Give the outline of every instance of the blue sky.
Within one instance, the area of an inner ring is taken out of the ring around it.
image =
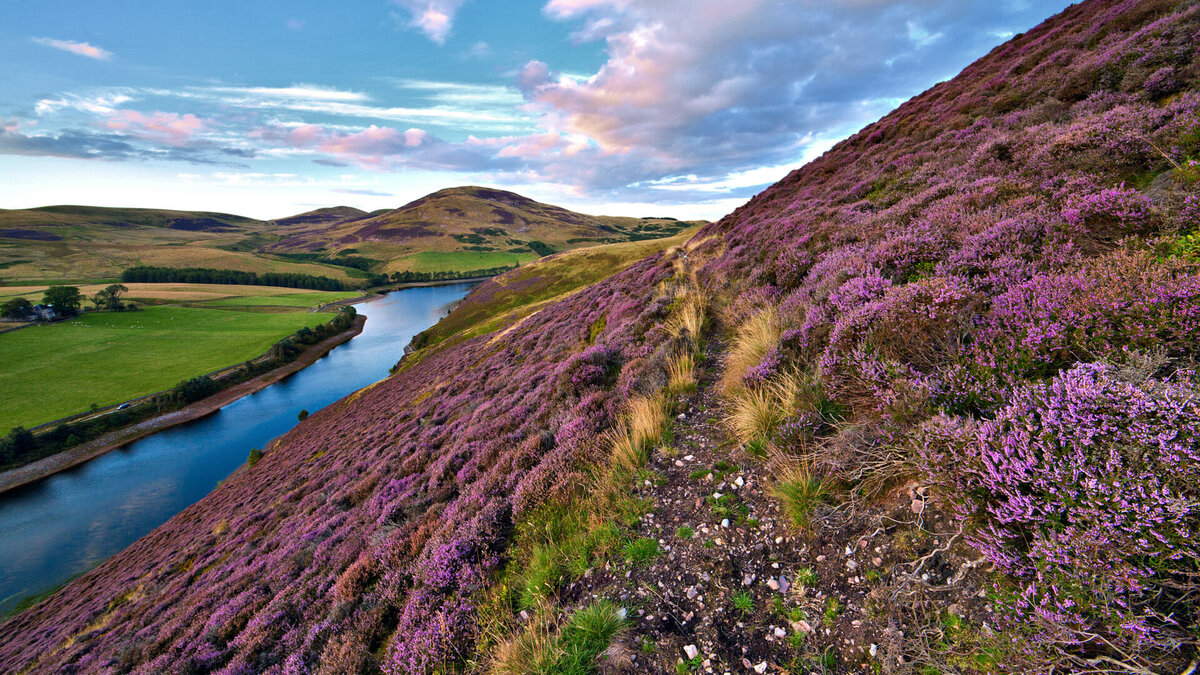
[[[65,203],[212,210],[269,218],[342,203],[370,210],[394,207],[442,187],[483,183],[591,213],[717,218],[829,146],[1066,6],[1065,2],[722,0],[359,0],[347,3],[261,0],[190,2],[9,0],[0,30],[0,176],[0,209]]]

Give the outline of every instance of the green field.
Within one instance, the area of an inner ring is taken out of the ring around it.
[[[162,306],[152,306],[132,313],[87,313],[77,319],[0,334],[0,431],[19,425],[28,427],[87,410],[93,402],[102,407],[169,388],[183,380],[258,356],[280,339],[303,326],[314,326],[329,320],[330,314],[299,312],[276,314],[237,312],[214,309]]]
[[[200,301],[196,304],[215,307],[236,307],[269,306],[299,308],[316,306],[328,303],[360,296],[358,292],[317,292],[309,292],[273,295],[235,297],[204,301]]]
[[[516,265],[535,260],[539,257],[532,253],[520,253],[473,251],[423,251],[400,259],[391,264],[388,269],[407,270],[418,272],[466,271]]]

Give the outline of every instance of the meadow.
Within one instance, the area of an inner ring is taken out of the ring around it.
[[[394,260],[387,267],[387,271],[440,272],[446,271],[463,272],[481,269],[522,264],[538,258],[536,254],[486,251],[423,251]]]
[[[307,312],[263,313],[174,306],[150,306],[135,312],[88,313],[72,320],[0,334],[0,398],[0,430],[22,425],[28,427],[87,410],[90,405],[106,406],[169,388],[181,381],[258,356],[278,340],[306,325],[311,327],[329,320],[328,314]],[[332,294],[290,294],[281,296]]]

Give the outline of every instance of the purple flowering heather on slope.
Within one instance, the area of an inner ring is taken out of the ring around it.
[[[1200,298],[1194,251],[1181,243],[1197,224],[1195,163],[1200,157],[1200,6],[1185,2],[1092,1],[1076,6],[1008,43],[791,175],[698,236],[699,281],[727,300],[733,322],[761,311],[778,311],[782,341],[750,376],[764,381],[788,366],[812,369],[830,398],[895,443],[947,426],[963,454],[948,458],[932,443],[925,459],[935,470],[954,465],[977,547],[1024,589],[1013,616],[1096,631],[1130,648],[1170,648],[1178,629],[1196,625],[1195,611],[1158,580],[1194,576],[1182,537],[1196,530],[1197,513],[1170,506],[1196,495],[1195,410],[1179,402],[1196,383],[1174,364],[1196,356]],[[583,467],[605,456],[596,439],[632,393],[655,387],[672,344],[661,326],[670,308],[654,286],[673,274],[671,262],[658,255],[498,332],[451,347],[314,416],[273,446],[262,461],[57,595],[0,626],[0,670],[87,672],[420,672],[470,658],[477,628],[472,599],[504,559],[515,520],[580,481]],[[1048,524],[1066,471],[1087,502],[1078,522],[1108,527],[1126,503],[1133,511],[1110,535],[1118,545],[1097,556],[1097,541],[1081,528]],[[1131,383],[1099,363],[1128,364],[1153,349],[1160,365]],[[1066,440],[1050,442],[1061,422],[1037,422],[1065,405],[1081,420]],[[1135,493],[1107,493],[1100,480],[1130,481]],[[1046,495],[1013,514],[1032,486]],[[1102,455],[1110,459],[1099,475],[1091,462]],[[1162,569],[1147,568],[1146,556],[1158,555]],[[1167,485],[1159,469],[1176,466]]]

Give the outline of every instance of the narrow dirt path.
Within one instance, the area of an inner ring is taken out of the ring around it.
[[[629,609],[631,629],[609,655],[606,672],[669,673],[799,673],[904,672],[909,661],[901,629],[915,599],[899,597],[915,561],[951,541],[935,534],[953,525],[922,502],[920,516],[915,513],[912,488],[898,488],[891,496],[854,511],[844,506],[824,505],[817,514],[822,524],[814,533],[802,532],[787,519],[774,495],[766,459],[749,455],[725,432],[713,368],[702,376],[698,391],[683,398],[674,425],[674,442],[655,452],[634,492],[649,503],[650,511],[626,533],[632,538],[651,538],[659,543],[660,556],[642,564],[609,564],[565,590],[577,601],[606,596]],[[926,585],[945,584],[954,571],[949,558],[937,553],[923,563]],[[954,591],[982,602],[973,594],[981,588],[959,581]],[[959,597],[941,594],[942,607]]]

